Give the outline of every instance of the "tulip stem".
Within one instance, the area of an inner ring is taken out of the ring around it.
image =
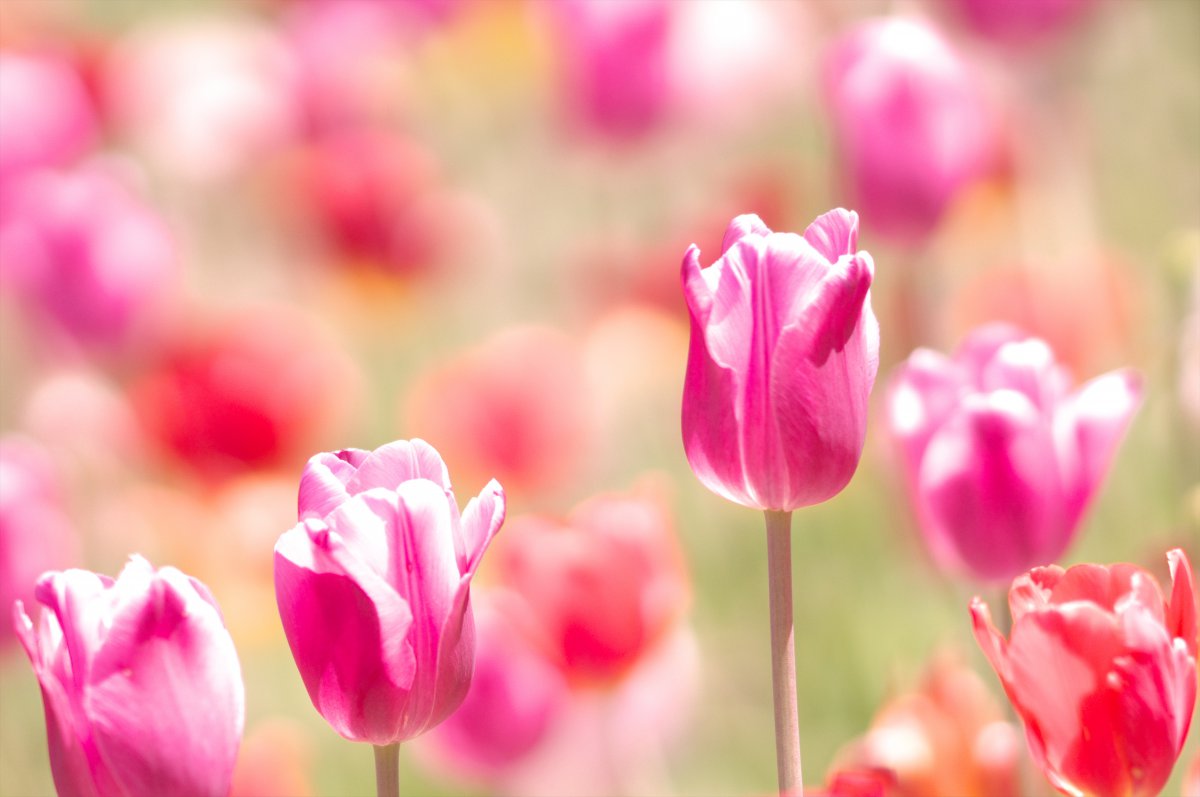
[[[377,797],[399,797],[399,742],[390,745],[374,746]]]
[[[795,667],[791,542],[791,511],[765,511],[768,553],[768,571],[772,661],[772,674],[778,780],[779,792],[790,797],[803,797]]]

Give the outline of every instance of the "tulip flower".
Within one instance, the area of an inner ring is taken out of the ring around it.
[[[116,580],[80,569],[45,573],[37,584],[36,598],[44,607],[36,626],[18,600],[13,609],[15,629],[32,663],[42,691],[52,772],[57,792],[64,797],[106,795],[178,795],[182,797],[224,797],[228,794],[244,721],[244,690],[237,655],[214,598],[204,585],[169,566],[156,571],[144,558],[133,556]]]
[[[276,599],[290,648],[315,708],[343,738],[375,744],[380,767],[395,768],[395,746],[437,725],[459,706],[469,688],[474,660],[474,630],[469,600],[471,582],[482,555],[503,522],[505,507],[503,489],[493,480],[460,515],[445,466],[438,452],[422,440],[394,442],[371,452],[354,449],[313,456],[302,475],[299,493],[299,524],[281,536],[275,548]]]
[[[993,625],[988,607],[977,597],[970,603],[975,636],[1025,726],[1028,745],[1034,760],[1053,786],[1065,794],[1104,797],[1147,797],[1158,794],[1167,781],[1187,735],[1197,692],[1197,598],[1192,567],[1181,549],[1167,553],[1172,579],[1171,596],[1166,600],[1153,576],[1132,564],[1081,565],[1065,570],[1056,566],[1036,568],[1014,580],[1008,596],[1013,628],[1007,641]]]
[[[778,775],[780,791],[802,791],[795,682],[791,578],[790,512],[826,500],[842,490],[856,469],[864,443],[867,401],[878,367],[879,330],[868,297],[875,267],[869,254],[857,251],[858,216],[840,208],[820,217],[802,235],[774,233],[754,214],[735,217],[724,237],[721,256],[711,268],[701,269],[699,249],[693,244],[684,257],[682,278],[692,326],[683,400],[682,427],[685,450],[693,471],[706,487],[731,501],[764,511],[766,521]]]
[[[1007,580],[1037,564],[1054,561],[1066,551],[1140,402],[1140,379],[1131,371],[1113,371],[1072,390],[1070,380],[1047,344],[1008,325],[993,324],[975,330],[951,359],[927,349],[917,349],[893,379],[888,392],[889,423],[897,441],[919,525],[936,559],[947,568],[963,570],[982,580]]]
[[[973,30],[982,36],[998,41],[1013,44],[1024,44],[1052,36],[1077,24],[1099,4],[1094,0],[1037,0],[1033,2],[1007,2],[1003,0],[955,0],[959,11]]]
[[[857,250],[858,216],[839,208],[820,217],[801,235],[771,232],[756,215],[737,216],[726,231],[721,257],[711,267],[701,269],[699,248],[690,247],[683,261],[683,281],[692,330],[683,400],[682,425],[685,448],[692,470],[706,487],[731,501],[760,510],[789,511],[830,499],[845,487],[857,467],[865,437],[867,401],[878,368],[878,327],[868,297],[874,270],[871,255]]]
[[[992,164],[996,135],[981,89],[962,58],[936,30],[922,21],[900,17],[866,21],[835,43],[826,57],[824,79],[834,141],[840,149],[846,180],[858,206],[873,229],[902,240],[921,239],[932,231],[955,196],[982,176]]]
[[[1200,751],[1198,751],[1194,757],[1190,766],[1185,775],[1183,790],[1184,797],[1200,797]]]

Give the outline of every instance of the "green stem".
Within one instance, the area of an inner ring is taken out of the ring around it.
[[[791,545],[791,512],[768,511],[765,515],[768,549],[768,567],[773,689],[778,783],[780,793],[789,797],[803,797],[803,787],[798,720],[794,642]]]
[[[374,746],[377,797],[399,797],[399,742],[390,745],[380,746]]]

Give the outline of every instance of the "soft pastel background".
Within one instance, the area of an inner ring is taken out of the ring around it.
[[[677,276],[685,246],[696,241],[710,263],[730,217],[755,211],[775,230],[800,230],[826,208],[853,205],[823,74],[829,48],[861,20],[884,14],[924,15],[970,64],[993,134],[986,163],[927,229],[898,233],[863,209],[860,246],[874,255],[882,358],[863,461],[848,489],[827,504],[796,513],[794,544],[799,701],[806,781],[819,783],[838,749],[864,732],[886,698],[912,686],[935,650],[956,647],[1000,694],[972,640],[966,600],[982,588],[936,570],[911,519],[881,410],[886,377],[918,344],[948,350],[976,323],[1007,318],[1047,338],[1080,380],[1126,364],[1145,374],[1145,403],[1066,562],[1127,560],[1166,577],[1165,550],[1182,545],[1200,566],[1200,3],[1188,0],[1098,1],[1037,35],[1001,37],[969,25],[962,2],[883,3],[824,0],[578,4],[512,0],[253,0],[198,2],[1,0],[0,34],[0,434],[32,449],[50,487],[24,492],[0,469],[0,510],[10,528],[36,529],[34,542],[0,544],[0,597],[26,597],[32,582],[16,563],[116,572],[132,551],[185,570],[211,586],[239,649],[248,693],[239,794],[372,794],[371,751],[338,738],[312,709],[281,633],[271,583],[272,544],[295,520],[295,484],[311,452],[423,436],[443,452],[462,502],[494,475],[509,489],[509,515],[564,514],[595,493],[651,488],[669,506],[692,583],[689,621],[699,648],[698,687],[648,711],[678,715],[651,782],[667,794],[766,794],[775,785],[762,518],[711,495],[688,472],[678,429],[688,328]],[[0,797],[52,794],[39,692],[27,661],[7,632],[0,634]],[[402,794],[458,794],[464,790],[418,745],[402,753]],[[25,192],[27,160],[96,183],[58,200]],[[68,76],[15,96],[20,57],[41,59]],[[1179,793],[1183,765],[1165,793]]]

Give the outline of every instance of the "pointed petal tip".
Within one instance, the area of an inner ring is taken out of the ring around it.
[[[747,236],[767,236],[772,234],[772,230],[766,225],[758,215],[752,213],[737,215],[730,223],[723,237],[721,251],[722,256],[736,243]]]

